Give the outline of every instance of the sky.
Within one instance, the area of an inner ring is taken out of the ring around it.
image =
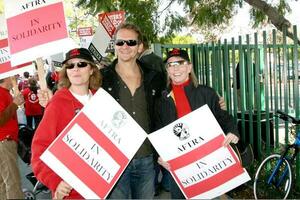
[[[223,34],[222,38],[231,38],[235,36],[236,35],[240,35],[251,34],[257,31],[251,28],[250,21],[250,17],[249,13],[250,7],[248,4],[244,4],[243,7],[239,11],[234,17],[232,23],[232,29],[230,32]],[[292,7],[292,12],[285,17],[290,21],[292,25],[297,25],[300,29],[300,1],[292,1],[290,4],[291,9]]]

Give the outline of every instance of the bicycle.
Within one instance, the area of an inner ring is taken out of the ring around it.
[[[253,186],[255,199],[276,199],[274,198],[286,199],[289,195],[292,184],[292,169],[291,165],[295,159],[299,151],[300,147],[300,130],[296,135],[296,125],[300,125],[300,119],[297,119],[281,111],[277,111],[278,116],[285,121],[291,122],[290,133],[295,136],[295,142],[292,144],[287,144],[284,151],[280,154],[273,154],[264,159],[260,165],[255,175],[254,185]]]

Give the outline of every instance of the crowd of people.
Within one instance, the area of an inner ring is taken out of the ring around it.
[[[36,178],[51,190],[53,198],[57,199],[68,198],[75,198],[79,199],[83,197],[46,165],[39,157],[52,142],[89,100],[100,86],[109,93],[131,116],[144,130],[148,134],[168,124],[202,106],[207,103],[226,134],[223,144],[226,146],[231,143],[237,143],[239,139],[237,128],[232,118],[224,108],[224,102],[213,89],[199,84],[193,72],[193,67],[187,51],[176,48],[168,52],[165,60],[154,54],[149,48],[148,41],[143,37],[139,27],[126,21],[117,27],[115,34],[115,50],[116,58],[110,65],[99,70],[91,54],[87,49],[81,48],[72,49],[67,53],[58,76],[54,74],[55,93],[50,90],[38,90],[38,82],[32,77],[25,77],[20,86],[22,96],[25,101],[25,112],[28,125],[36,128],[32,144],[32,168]],[[164,189],[170,191],[172,198],[185,198],[169,173],[170,168],[169,164],[160,158],[148,139],[146,139],[129,164],[110,193],[108,198],[115,199],[153,199],[161,184]],[[16,108],[23,103],[20,96],[12,97],[8,95],[9,87],[5,86],[6,79],[0,81],[0,96],[5,95],[8,100],[0,105],[0,140],[11,141],[8,137],[17,142],[17,122],[15,118]],[[11,171],[10,178],[18,175],[15,162],[17,154],[13,154],[15,169]],[[7,192],[10,184],[3,180],[3,176],[1,172],[0,181],[0,186],[5,183]],[[22,196],[11,196],[7,193],[6,198],[18,198]],[[6,126],[11,127],[13,121],[13,131],[9,132]],[[14,190],[19,189],[15,185],[20,183],[14,182]],[[160,184],[159,177],[160,172],[163,176]],[[0,150],[4,148],[1,141]],[[17,146],[14,141],[14,151]]]

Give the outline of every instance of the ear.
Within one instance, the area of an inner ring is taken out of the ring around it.
[[[138,45],[138,52],[139,54],[143,52],[143,46],[144,46],[142,42]]]
[[[188,66],[187,70],[188,68],[188,73],[191,73],[193,65],[191,64],[193,63],[189,63]]]

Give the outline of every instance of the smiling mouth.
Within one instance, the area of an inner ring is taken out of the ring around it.
[[[181,76],[181,74],[174,74],[174,76]]]

